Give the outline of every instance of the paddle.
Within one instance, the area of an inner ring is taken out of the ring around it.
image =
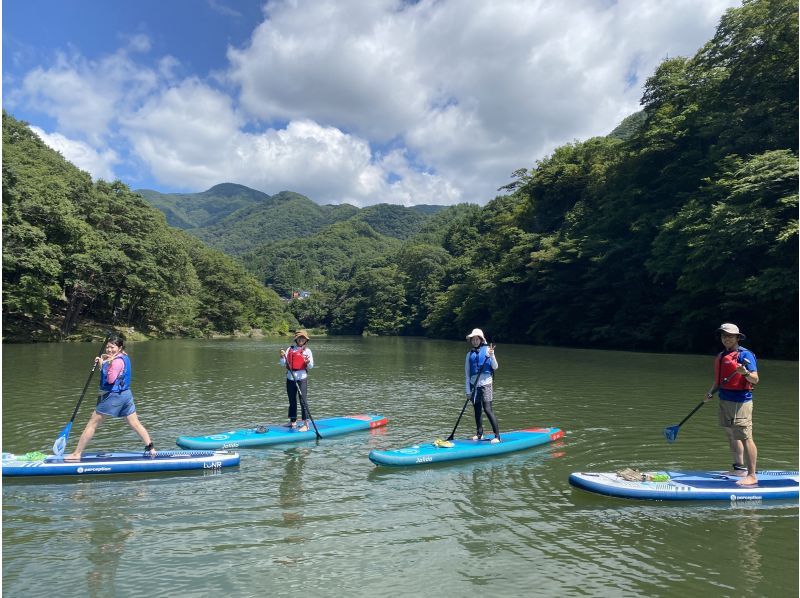
[[[679,424],[665,428],[663,433],[668,443],[672,443],[676,440],[680,426],[684,424],[688,419],[704,405],[706,401],[703,401],[696,406]],[[722,383],[727,383],[731,377],[738,372],[733,372],[722,380]],[[744,362],[749,364],[749,361],[745,357]]]
[[[98,364],[98,360],[94,360],[90,373],[83,388],[82,392],[69,421],[59,435],[53,445],[52,449],[54,456],[61,457],[66,447],[70,431],[79,409]],[[110,331],[107,333],[97,357],[101,358],[109,339],[113,333]]]
[[[290,368],[289,364],[288,359],[285,360],[286,368],[289,372],[295,384],[296,389],[300,399],[301,404],[303,408],[308,415],[312,423],[317,439],[322,439],[312,415],[295,376],[294,371]]]
[[[687,420],[705,404],[705,401],[698,404],[680,423],[676,425],[670,426],[664,429],[664,435],[668,443],[672,443],[676,440],[680,426],[684,424]]]
[[[473,388],[471,396],[468,397],[463,406],[461,412],[451,433],[446,440],[448,441],[452,441],[457,428],[459,424],[467,405],[471,400],[474,404],[478,386],[477,383],[487,363],[491,361],[491,358],[487,356],[481,365],[478,372],[475,385]],[[489,346],[494,349],[494,343]]]

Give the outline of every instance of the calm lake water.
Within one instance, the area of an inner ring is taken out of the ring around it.
[[[311,340],[317,366],[310,375],[309,402],[314,418],[365,412],[387,415],[387,428],[315,442],[242,451],[241,466],[220,472],[3,482],[2,579],[4,596],[403,596],[797,596],[798,583],[798,509],[796,503],[731,504],[638,502],[595,496],[569,487],[569,473],[582,470],[727,468],[731,457],[712,402],[685,423],[675,444],[665,442],[663,428],[677,423],[701,400],[711,381],[713,357],[644,354],[499,345],[494,407],[502,430],[554,425],[567,431],[558,443],[503,457],[416,469],[377,469],[366,457],[371,448],[392,448],[448,436],[464,403],[462,370],[467,343],[418,339],[330,337]],[[175,448],[175,437],[285,421],[287,403],[278,352],[287,340],[277,339],[149,341],[130,345],[137,410],[159,449]],[[3,345],[2,448],[6,452],[48,451],[74,409],[98,348],[95,344]],[[760,359],[755,420],[760,469],[798,469],[798,363]],[[122,420],[106,421],[87,450],[140,450],[141,442]],[[69,442],[72,449],[94,406],[90,392],[80,411]],[[460,423],[458,436],[475,433],[469,409]]]

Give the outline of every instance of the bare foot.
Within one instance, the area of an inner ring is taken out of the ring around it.
[[[740,480],[736,482],[736,485],[741,486],[753,486],[758,484],[757,476],[753,475],[747,475]]]
[[[73,462],[79,462],[81,459],[81,453],[71,453],[71,454],[64,456],[63,459],[64,461]]]
[[[308,426],[304,424],[304,425],[301,426],[297,428],[297,431],[302,432],[308,431]]]

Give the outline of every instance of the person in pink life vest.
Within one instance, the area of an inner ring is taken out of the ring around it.
[[[752,431],[753,398],[752,389],[759,381],[756,358],[753,352],[738,344],[745,337],[736,325],[731,323],[724,323],[718,329],[724,350],[718,354],[715,363],[714,382],[703,400],[710,401],[715,393],[719,391],[719,420],[727,435],[733,460],[732,468],[727,474],[742,477],[736,484],[744,486],[754,485],[758,483],[756,472],[757,450]]]
[[[130,427],[140,436],[145,445],[144,454],[150,456],[155,456],[156,452],[149,433],[139,420],[130,387],[131,383],[131,361],[124,349],[124,339],[120,336],[112,336],[107,339],[104,355],[94,358],[101,367],[101,376],[96,407],[78,441],[77,448],[63,459],[67,461],[80,461],[83,451],[93,437],[97,429],[107,417],[125,418]]]
[[[290,428],[300,431],[308,431],[308,414],[306,409],[308,370],[314,367],[313,354],[307,346],[309,336],[307,331],[302,329],[295,332],[294,344],[287,349],[280,351],[281,358],[279,363],[287,369],[286,382],[286,388],[289,401],[288,419]],[[297,426],[297,412],[298,392],[301,393],[301,426]]]

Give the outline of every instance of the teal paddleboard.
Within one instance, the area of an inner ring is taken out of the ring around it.
[[[522,450],[554,441],[563,437],[565,433],[557,427],[535,428],[501,433],[501,442],[491,443],[492,435],[486,436],[483,440],[457,439],[449,442],[439,441],[418,444],[403,448],[391,450],[372,450],[369,454],[370,460],[378,466],[414,466],[451,461],[470,459],[499,455]]]
[[[178,446],[191,449],[224,449],[254,447],[314,440],[317,436],[309,420],[308,431],[301,431],[291,428],[286,424],[267,424],[248,428],[231,430],[203,436],[180,436],[176,441]],[[389,420],[381,415],[356,414],[347,416],[319,419],[314,419],[321,438],[327,438],[349,433],[385,426]]]

